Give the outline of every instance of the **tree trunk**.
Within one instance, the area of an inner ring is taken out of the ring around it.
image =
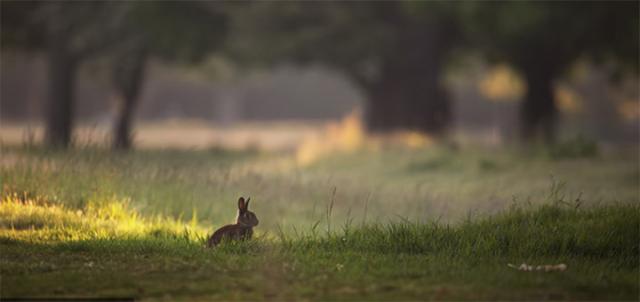
[[[399,39],[394,50],[383,61],[381,68],[381,75],[378,80],[369,85],[368,94],[367,122],[369,130],[376,132],[399,130],[415,130],[437,135],[444,134],[450,121],[450,106],[449,97],[441,82],[442,71],[444,62],[448,53],[449,45],[444,39],[446,28],[429,27],[429,30],[421,29],[417,32],[409,32]]]
[[[114,140],[113,143],[113,148],[116,149],[126,150],[131,148],[132,143],[131,130],[132,118],[134,111],[134,107],[135,99],[127,97],[120,96],[116,121],[113,131]]]
[[[448,95],[444,89],[440,86],[436,75],[422,76],[420,79],[408,80],[390,78],[380,82],[371,89],[368,99],[367,116],[368,130],[375,132],[384,132],[398,130],[414,130],[442,136],[450,122],[450,108]],[[439,73],[435,69],[432,73]]]
[[[121,149],[125,150],[131,148],[132,144],[131,129],[132,121],[140,92],[144,78],[144,70],[147,58],[147,52],[143,49],[137,49],[125,53],[114,61],[113,80],[116,92],[118,94],[117,115],[113,131],[114,140],[112,145],[116,149]]]
[[[50,43],[48,51],[48,68],[49,74],[48,83],[49,87],[48,96],[48,106],[46,114],[46,132],[45,139],[47,145],[55,147],[68,147],[71,142],[71,137],[73,126],[73,117],[75,78],[77,71],[77,61],[70,52],[66,49],[64,41],[53,39]]]
[[[535,141],[541,139],[546,143],[552,143],[555,141],[557,121],[557,110],[554,97],[553,88],[553,83],[554,73],[548,70],[542,70],[535,68],[524,69],[525,76],[527,84],[527,91],[521,107],[521,136],[524,141],[529,142]]]

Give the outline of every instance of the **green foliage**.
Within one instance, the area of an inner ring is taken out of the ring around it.
[[[638,62],[638,40],[640,35],[637,28],[638,12],[638,2],[547,2],[521,1],[471,4],[465,9],[466,30],[476,39],[475,43],[492,58],[509,62],[519,68],[534,68],[536,64],[542,64],[558,73],[563,71],[576,60],[586,56],[598,60],[605,58],[610,61],[617,61],[620,68],[637,70]]]
[[[123,48],[130,50],[132,44],[138,44],[154,55],[167,59],[193,62],[199,60],[221,45],[226,36],[227,28],[226,14],[221,3],[216,4],[190,1],[180,3],[174,2],[94,2],[34,1],[7,1],[2,4],[3,47],[22,48],[33,50],[46,50],[50,39],[57,37],[74,56],[83,56],[101,52],[107,52]]]
[[[127,30],[134,40],[139,39],[138,43],[143,43],[145,48],[152,54],[165,59],[192,62],[199,61],[216,49],[220,48],[227,34],[227,17],[223,9],[223,3],[209,3],[190,1],[186,2],[135,2],[127,3],[130,7],[126,22]]]
[[[401,64],[405,67],[413,67],[424,59],[417,50],[424,48],[423,43],[432,38],[439,44],[431,46],[442,49],[448,49],[458,42],[461,36],[457,34],[455,19],[457,7],[451,3],[439,2],[428,2],[418,3],[406,1],[369,3],[359,2],[325,2],[305,3],[259,2],[239,9],[234,15],[234,28],[236,33],[230,41],[231,54],[242,61],[268,63],[289,62],[307,64],[319,63],[328,65],[343,72],[364,88],[378,81],[383,73],[388,72],[389,64]],[[409,60],[405,66],[402,60]]]
[[[126,10],[126,6],[110,2],[76,2],[54,1],[10,1],[2,3],[2,22],[3,32],[2,36],[3,48],[9,48],[26,49],[32,51],[53,51],[52,46],[62,47],[56,51],[62,51],[73,59],[78,60],[107,48],[122,36],[122,29],[119,25]]]
[[[31,15],[38,6],[38,2],[34,1],[4,1],[0,10],[0,23],[2,27],[2,35],[0,35],[0,40],[3,47],[23,47],[27,49],[37,49],[43,47],[44,38],[41,36],[45,34],[44,31],[36,31],[30,30],[32,25]]]

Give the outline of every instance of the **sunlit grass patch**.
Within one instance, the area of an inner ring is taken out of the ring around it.
[[[7,239],[21,240],[33,242],[92,240],[123,238],[181,238],[190,242],[203,242],[207,232],[197,225],[195,214],[190,222],[184,222],[179,219],[157,216],[149,218],[142,217],[130,205],[130,201],[126,198],[113,197],[106,199],[89,199],[83,208],[72,208],[59,203],[48,203],[40,202],[36,199],[23,199],[21,194],[4,194],[0,202],[0,237]]]

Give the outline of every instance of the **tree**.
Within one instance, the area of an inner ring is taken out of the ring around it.
[[[638,67],[638,2],[520,2],[483,3],[473,4],[466,7],[469,16],[467,29],[477,38],[476,42],[493,61],[505,61],[513,66],[523,75],[528,88],[521,106],[521,136],[527,142],[541,136],[546,142],[554,142],[558,115],[553,90],[553,84],[577,59],[587,57],[600,61],[618,62],[618,68]]]
[[[367,111],[367,125],[371,131],[386,131],[400,129],[410,129],[439,134],[444,132],[450,120],[450,105],[448,95],[441,82],[441,75],[453,48],[461,42],[456,20],[458,7],[452,3],[432,2],[421,3],[407,2],[388,2],[366,3],[361,2],[281,3],[258,2],[242,9],[237,15],[232,55],[241,56],[240,60],[248,60],[274,62],[293,62],[299,64],[324,64],[343,72],[363,91],[368,102]]]
[[[225,31],[223,14],[213,5],[197,2],[122,2],[100,1],[75,2],[70,1],[2,1],[2,47],[18,48],[45,52],[48,60],[49,76],[49,87],[46,122],[46,141],[48,145],[65,147],[70,144],[73,121],[75,78],[79,65],[84,61],[104,55],[111,59],[113,85],[121,100],[118,109],[118,120],[114,129],[114,146],[127,149],[130,145],[130,127],[134,109],[144,77],[144,67],[148,58],[153,55],[165,59],[191,62],[200,59],[220,43]]]
[[[80,63],[114,42],[121,33],[116,29],[122,15],[116,4],[108,2],[26,1],[22,2],[2,1],[2,47],[12,47],[45,52],[48,64],[48,98],[46,114],[46,129],[45,140],[50,146],[67,147],[71,141],[71,131],[73,127],[73,109],[75,101],[74,91],[76,74]]]
[[[30,1],[19,2],[3,1],[1,10],[2,18],[2,47],[12,47],[45,52],[48,64],[48,98],[46,114],[46,131],[45,138],[48,145],[59,147],[67,147],[71,141],[71,131],[73,127],[73,116],[75,80],[79,64],[115,41],[120,33],[117,26],[123,15],[118,6],[109,2]]]
[[[136,42],[131,42],[130,45],[114,55],[112,66],[112,81],[114,89],[118,96],[117,113],[116,119],[113,130],[113,147],[117,149],[130,149],[132,142],[131,135],[132,121],[142,85],[144,80],[145,68],[149,52],[142,43]]]
[[[220,46],[226,35],[226,17],[223,4],[211,5],[206,5],[201,2],[129,2],[121,4],[127,6],[127,14],[121,25],[124,33],[122,41],[108,52],[112,62],[112,82],[118,97],[117,116],[113,131],[113,147],[119,149],[127,149],[131,147],[131,133],[132,121],[135,109],[144,80],[145,66],[148,60],[153,57],[176,62],[194,63],[200,61],[208,54]]]

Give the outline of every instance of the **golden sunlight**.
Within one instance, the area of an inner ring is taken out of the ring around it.
[[[495,102],[509,102],[520,98],[524,93],[525,89],[525,85],[523,81],[512,68],[504,64],[500,64],[490,69],[482,78],[478,83],[478,88],[481,94],[490,101]]]
[[[359,110],[355,110],[339,121],[328,124],[326,128],[322,133],[308,136],[298,147],[295,155],[297,164],[302,166],[310,164],[322,158],[334,153],[350,153],[362,149],[367,149],[373,151],[378,150],[384,146],[400,146],[412,149],[428,147],[434,143],[434,139],[426,134],[416,131],[397,131],[392,133],[381,135],[372,135],[366,132],[361,112]]]

